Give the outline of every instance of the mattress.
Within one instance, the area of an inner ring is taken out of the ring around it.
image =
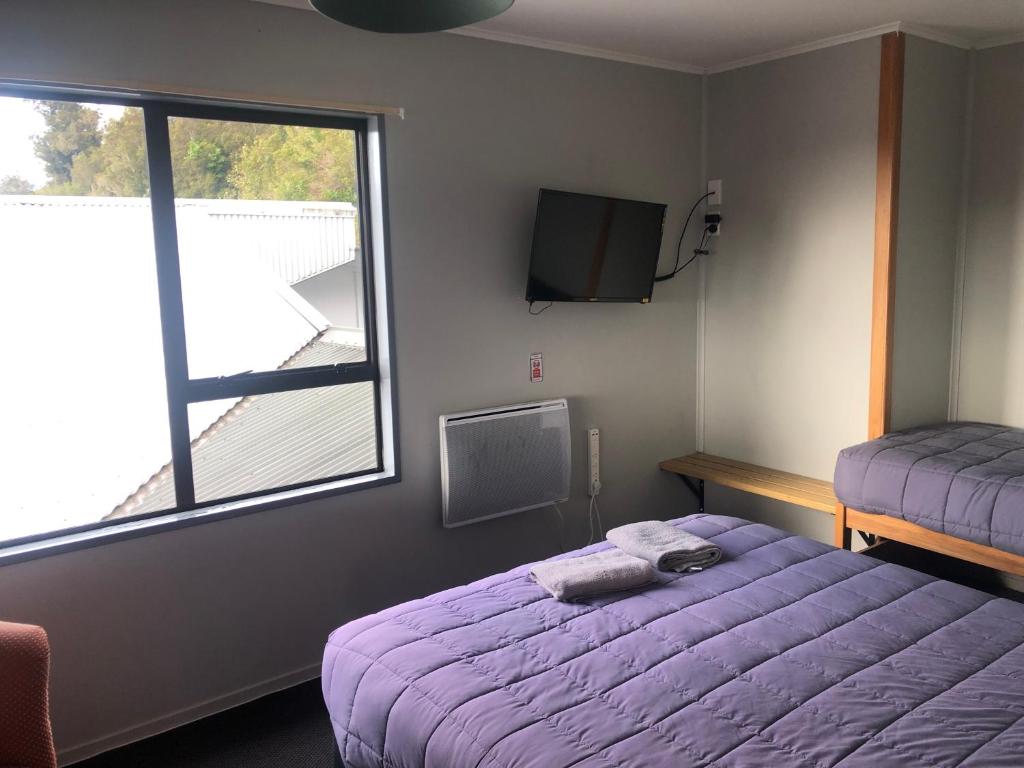
[[[889,515],[936,531],[1024,556],[1024,430],[979,423],[954,423],[900,431],[840,451],[833,480],[837,498],[848,507],[864,512]]]
[[[331,634],[323,662],[323,688],[342,759],[348,768],[434,766],[441,768],[606,768],[715,766],[906,766],[1021,767],[1024,759],[1024,606],[765,526],[730,517],[696,515],[673,523],[722,546],[722,562],[693,575],[661,574],[659,583],[574,604],[559,603],[529,579],[528,565],[351,622]],[[608,548],[605,542],[580,552]]]

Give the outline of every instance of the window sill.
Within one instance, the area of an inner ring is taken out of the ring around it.
[[[224,520],[253,513],[278,509],[297,504],[396,483],[401,479],[396,469],[289,491],[270,493],[264,496],[136,520],[129,519],[119,524],[68,533],[59,533],[47,538],[0,547],[0,567],[16,563],[196,525]]]

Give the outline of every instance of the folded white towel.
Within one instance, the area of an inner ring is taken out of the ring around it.
[[[608,532],[607,539],[624,552],[643,559],[662,571],[684,572],[690,570],[699,570],[717,563],[721,556],[721,547],[663,521],[646,521],[618,527]]]
[[[539,563],[531,568],[531,576],[555,598],[562,601],[572,601],[585,596],[628,589],[646,584],[654,580],[654,571],[647,561],[629,555],[617,549],[608,549],[594,554]]]

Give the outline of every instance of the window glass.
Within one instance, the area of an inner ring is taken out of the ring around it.
[[[133,495],[156,473],[173,480],[143,116],[138,108],[60,101],[42,101],[3,96],[0,100],[0,241],[4,274],[0,289],[0,343],[4,356],[4,374],[0,382],[4,405],[4,503],[0,508],[0,541],[126,516],[137,510]],[[174,507],[173,497],[157,508]]]
[[[353,384],[251,396],[233,400],[191,404],[189,408],[190,425],[197,434],[192,443],[192,458],[197,502],[217,500],[373,470],[378,466],[376,423],[373,381]],[[332,344],[315,340],[300,354],[341,359],[350,353],[349,348],[324,349]]]
[[[357,119],[269,112],[212,104],[189,104],[122,98],[98,93],[74,102],[72,92],[33,99],[40,91],[3,86],[0,99],[0,245],[5,278],[0,283],[0,347],[6,356],[0,391],[5,406],[3,466],[7,497],[0,511],[0,544],[101,525],[124,518],[194,510],[198,507],[382,470],[378,362],[366,347],[376,332],[366,304],[361,231],[367,208],[360,199],[360,142],[370,124]],[[165,117],[183,111],[199,117]]]
[[[282,368],[312,341],[322,340],[363,351],[352,359],[365,360],[364,296],[358,220],[356,136],[353,130],[179,117],[170,117],[168,124],[171,152],[189,371],[190,378],[226,376],[248,371],[268,371]]]

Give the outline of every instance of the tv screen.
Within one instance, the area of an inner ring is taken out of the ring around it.
[[[528,301],[591,301],[650,302],[660,251],[666,205],[541,189],[539,196],[526,297]]]

